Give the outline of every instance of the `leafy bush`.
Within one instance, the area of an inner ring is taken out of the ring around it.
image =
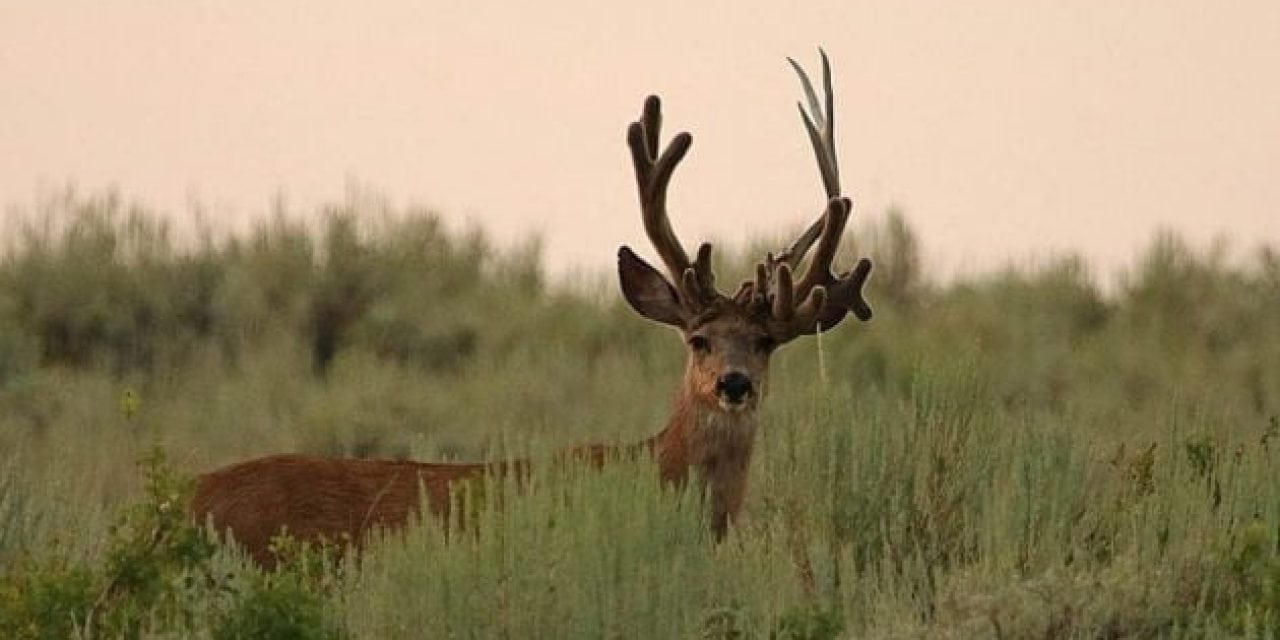
[[[75,635],[76,631],[82,628],[87,614],[94,603],[96,579],[88,570],[54,563],[36,567],[25,562],[12,567],[0,580],[0,636],[17,640],[62,640]]]
[[[304,583],[290,573],[263,576],[254,580],[251,587],[237,599],[234,605],[213,624],[212,636],[215,640],[284,639],[308,640],[337,639],[349,637],[339,621],[335,620],[330,603],[322,596],[309,589]]]
[[[177,476],[164,462],[163,454],[156,448],[141,461],[145,480],[145,500],[126,509],[111,531],[102,568],[78,567],[58,558],[45,563],[25,562],[6,574],[0,584],[4,604],[0,627],[14,637],[68,637],[73,630],[89,637],[138,637],[146,627],[185,629],[197,615],[193,608],[207,588],[203,583],[214,548],[201,529],[194,527],[184,509],[191,484]]]
[[[212,636],[215,640],[275,639],[280,638],[303,640],[336,640],[351,637],[335,612],[332,600],[341,584],[342,575],[335,571],[337,557],[328,545],[316,547],[299,543],[283,535],[272,545],[281,560],[273,571],[264,573],[252,572],[247,579],[247,585],[237,592],[235,597],[211,624]]]
[[[347,637],[330,612],[327,597],[301,569],[303,562],[289,563],[278,574],[251,574],[247,586],[238,585],[231,575],[215,575],[212,561],[215,548],[204,529],[194,524],[185,508],[192,484],[169,468],[160,449],[155,449],[141,461],[145,482],[143,500],[125,509],[111,532],[102,567],[78,566],[57,558],[43,562],[28,560],[13,566],[0,578],[0,637],[20,639],[83,637],[136,638],[163,632],[190,633],[212,623],[215,638],[340,638]]]

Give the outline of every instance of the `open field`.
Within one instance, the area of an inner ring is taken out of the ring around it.
[[[160,219],[108,196],[66,198],[6,231],[0,269],[0,638],[83,635],[90,610],[99,635],[149,637],[469,637],[767,638],[894,637],[1002,638],[1275,637],[1280,626],[1280,252],[1245,246],[1239,255],[1189,249],[1175,235],[1160,235],[1106,294],[1085,263],[1070,257],[938,285],[922,270],[916,239],[897,215],[854,226],[856,250],[877,260],[868,295],[877,317],[787,346],[774,358],[743,523],[719,546],[702,525],[698,497],[662,491],[651,463],[619,462],[600,472],[539,466],[523,495],[478,509],[475,534],[445,543],[439,528],[425,525],[376,545],[359,565],[298,562],[265,579],[229,552],[206,558],[201,541],[178,536],[156,545],[147,532],[184,527],[169,498],[180,494],[180,478],[248,457],[282,451],[431,460],[539,456],[576,443],[637,441],[661,429],[684,357],[675,333],[642,320],[623,304],[612,277],[569,285],[547,283],[536,250],[497,252],[477,233],[451,236],[430,213],[386,211],[370,204],[337,206],[311,228],[279,214],[242,237],[173,241]],[[136,463],[158,444],[169,462],[144,474]],[[719,271],[729,282],[748,273],[745,261],[731,256]]]

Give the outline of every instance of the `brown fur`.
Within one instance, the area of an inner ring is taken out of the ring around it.
[[[229,531],[259,565],[270,568],[276,561],[270,549],[271,540],[283,531],[301,541],[316,542],[323,540],[362,547],[370,531],[376,528],[399,528],[418,515],[421,502],[420,488],[427,489],[426,501],[432,514],[447,521],[450,508],[450,489],[456,482],[480,478],[489,472],[504,475],[512,468],[522,468],[517,464],[437,464],[386,460],[340,459],[300,455],[273,455],[235,464],[199,476],[190,509],[200,522],[210,520],[219,531]]]

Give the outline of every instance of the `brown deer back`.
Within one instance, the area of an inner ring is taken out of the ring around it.
[[[326,540],[340,544],[350,543],[360,548],[374,528],[399,529],[419,513],[423,498],[421,488],[426,490],[425,500],[432,514],[448,520],[451,484],[460,479],[483,477],[487,471],[505,473],[506,464],[438,464],[385,460],[339,459],[300,455],[274,455],[232,465],[199,476],[190,510],[200,523],[210,521],[219,534],[230,530],[235,539],[260,566],[273,567],[276,559],[270,548],[271,540],[283,531],[300,541],[312,543]]]

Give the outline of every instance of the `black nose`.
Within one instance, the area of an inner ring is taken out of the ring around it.
[[[729,401],[735,403],[741,402],[744,397],[752,391],[752,381],[748,376],[740,372],[730,372],[720,377],[717,383],[717,392],[724,396]]]

